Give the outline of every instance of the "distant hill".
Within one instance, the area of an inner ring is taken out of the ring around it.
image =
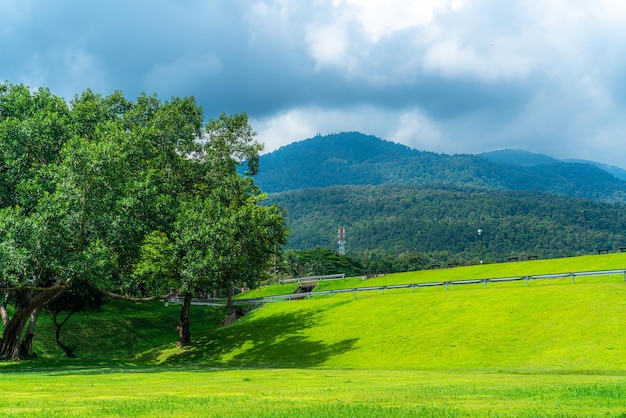
[[[566,162],[589,164],[593,165],[611,174],[617,178],[626,181],[626,170],[614,166],[587,160],[570,159],[568,160],[563,160]]]
[[[318,136],[285,146],[271,153],[261,156],[261,171],[257,176],[257,182],[265,192],[276,192],[313,187],[323,187],[341,184],[381,184],[391,180],[379,170],[372,170],[373,166],[402,164],[404,160],[419,156],[421,153],[406,146],[354,132],[322,136]]]
[[[613,253],[626,246],[626,206],[524,191],[494,191],[479,189],[432,188],[412,185],[380,185],[376,186],[338,186],[297,190],[271,194],[270,202],[276,203],[286,210],[291,233],[288,239],[288,249],[309,249],[319,246],[333,249],[337,248],[337,227],[346,227],[348,251],[357,255],[379,250],[389,254],[420,251],[427,254],[429,262],[469,264],[477,261],[481,250],[487,261],[505,261],[510,257],[523,258],[534,255],[544,258],[562,257],[595,252],[599,249],[608,249]],[[483,231],[482,240],[478,240],[477,231],[479,227]]]
[[[498,151],[481,155],[449,155],[420,151],[372,136],[354,132],[348,132],[316,137],[293,143],[261,157],[261,169],[256,179],[262,190],[272,193],[337,185],[380,185],[384,184],[438,186],[461,188],[468,187],[489,190],[526,190],[607,202],[626,203],[626,182],[593,164],[574,162],[562,162],[543,155],[519,151]]]
[[[559,162],[558,160],[552,157],[541,154],[529,152],[528,151],[513,149],[504,149],[502,150],[492,151],[479,154],[481,156],[495,163],[516,166],[520,166],[531,167],[541,165],[555,164]]]
[[[587,164],[597,167],[621,180],[626,181],[626,170],[620,168],[615,166],[600,163],[588,160],[576,159],[571,159],[559,160],[546,155],[515,149],[505,149],[478,154],[491,161],[501,164],[522,166],[531,167],[540,165],[553,164],[561,162]]]

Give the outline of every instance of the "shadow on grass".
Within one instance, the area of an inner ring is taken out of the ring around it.
[[[346,339],[331,344],[311,339],[302,332],[306,329],[320,324],[322,316],[316,311],[282,312],[264,317],[258,317],[253,314],[238,321],[229,327],[218,329],[207,336],[196,340],[192,347],[181,352],[169,354],[166,363],[201,363],[209,366],[232,367],[260,367],[303,368],[321,365],[331,357],[347,352],[353,348],[358,339]]]

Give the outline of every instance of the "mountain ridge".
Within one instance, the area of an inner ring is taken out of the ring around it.
[[[458,154],[450,155],[418,150],[373,136],[355,132],[343,132],[310,138],[287,145],[260,157],[260,171],[255,178],[263,192],[274,193],[302,189],[346,185],[369,185],[398,184],[428,186],[467,187],[489,190],[534,191],[562,196],[567,196],[612,203],[626,203],[626,182],[599,167],[597,163],[560,161],[551,157],[519,150],[503,150],[475,155],[469,154]]]

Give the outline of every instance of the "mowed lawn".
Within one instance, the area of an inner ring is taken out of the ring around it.
[[[176,349],[171,333],[179,307],[143,304],[126,311],[117,309],[78,318],[80,325],[68,326],[67,339],[92,330],[89,340],[97,339],[97,327],[107,325],[106,351],[117,353],[115,361],[108,360],[105,352],[94,353],[98,344],[90,345],[91,355],[75,360],[48,358],[0,366],[0,416],[252,416],[256,417],[417,416],[626,416],[626,283],[621,275],[579,279],[573,285],[569,279],[533,282],[527,287],[524,282],[473,285],[396,291],[352,293],[266,305],[225,328],[215,328],[220,312],[194,306],[197,324],[192,348]],[[124,324],[124,333],[136,349],[114,348],[114,322]],[[451,269],[434,274],[467,275]],[[582,257],[584,264],[603,259]],[[132,333],[133,326],[141,326],[141,332]],[[386,279],[403,280],[395,275]]]
[[[358,293],[356,298],[351,293],[315,299],[270,304],[253,312],[229,327],[217,330],[198,340],[192,349],[181,352],[171,352],[160,361],[179,362],[201,362],[212,367],[303,367],[435,370],[474,370],[528,372],[595,372],[626,371],[626,283],[622,280],[604,283],[574,283],[565,279],[526,287],[522,282],[498,284],[484,289],[481,285],[456,287],[448,292],[443,288],[410,291]]]
[[[550,416],[625,416],[626,378],[622,375],[519,374],[472,372],[361,370],[277,369],[213,370],[201,368],[158,368],[106,369],[105,368],[64,371],[15,372],[3,374],[0,385],[3,396],[0,402],[0,415],[12,417],[44,416],[48,417],[135,416],[224,417],[424,417],[508,416],[525,417]]]

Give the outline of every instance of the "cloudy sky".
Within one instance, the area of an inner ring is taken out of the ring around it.
[[[194,95],[209,119],[222,113],[247,112],[267,151],[317,134],[356,130],[423,150],[451,154],[481,152],[504,148],[519,148],[563,158],[585,158],[626,168],[626,4],[621,0],[239,0],[57,0],[0,0],[0,81],[49,87],[55,94],[70,98],[88,88],[105,95],[121,89],[127,97],[155,93],[161,98]]]

